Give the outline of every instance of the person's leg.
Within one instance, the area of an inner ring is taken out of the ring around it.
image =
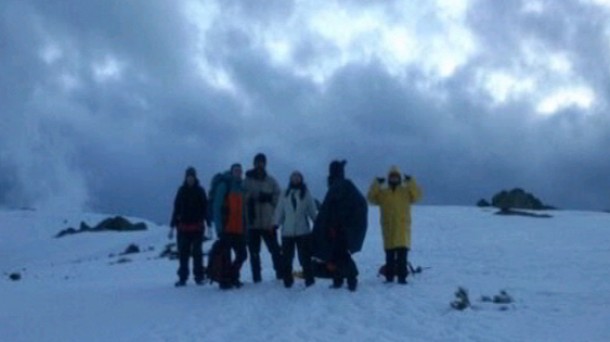
[[[219,258],[214,261],[220,265],[220,274],[219,285],[220,289],[224,290],[232,288],[231,277],[232,279],[231,260],[231,252],[232,246],[229,234],[223,234],[219,237],[218,248],[216,258]]]
[[[269,231],[263,231],[263,238],[266,246],[272,257],[272,261],[274,269],[276,273],[276,279],[282,279],[282,256],[281,249],[278,242],[276,229]]]
[[[298,237],[296,243],[297,243],[298,253],[299,262],[303,270],[303,274],[305,281],[306,286],[310,286],[314,284],[315,280],[312,267],[311,234]]]
[[[338,276],[347,279],[347,283],[349,291],[355,291],[357,286],[357,280],[358,270],[356,264],[352,258],[348,248],[347,237],[346,232],[339,231],[336,248],[337,262],[338,272]]]
[[[344,254],[345,258],[345,275],[347,279],[347,283],[349,291],[356,291],[358,281],[357,278],[358,274],[358,270],[354,260],[348,250],[346,249]]]
[[[393,282],[395,277],[396,267],[396,250],[392,249],[387,249],[389,250],[385,250],[386,257],[385,272],[385,277],[387,282]]]
[[[240,280],[240,273],[242,265],[246,261],[247,257],[247,251],[246,242],[244,236],[240,235],[236,235],[232,237],[233,241],[233,246],[235,253],[235,259],[231,266],[233,274],[233,285],[238,288],[243,285]]]
[[[345,262],[344,249],[346,249],[345,244],[346,244],[343,240],[342,235],[338,230],[332,242],[332,261],[335,265],[335,271],[333,277],[333,283],[331,287],[337,289],[342,287],[344,282],[345,274]]]
[[[193,273],[194,279],[197,284],[203,284],[204,277],[203,254],[202,248],[203,240],[203,233],[193,233],[191,240],[191,246],[193,261]]]
[[[177,232],[177,246],[179,258],[179,267],[177,272],[179,279],[175,286],[184,286],[188,278],[189,272],[189,264],[190,248],[190,244],[188,238],[185,233],[181,232]]]
[[[261,231],[252,229],[248,231],[248,246],[250,262],[252,275],[252,279],[254,283],[258,283],[262,280],[261,273],[260,253],[261,243]]]
[[[405,246],[404,248],[400,248],[396,249],[397,266],[397,270],[398,282],[402,284],[406,284],[406,279],[408,274],[407,265],[407,260],[408,250]]]
[[[293,270],[292,266],[295,252],[295,238],[291,237],[282,237],[282,246],[283,264],[284,262],[283,271],[283,278],[285,287],[289,288],[293,285],[294,281],[293,274]]]

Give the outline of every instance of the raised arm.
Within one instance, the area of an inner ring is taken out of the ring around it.
[[[423,194],[415,179],[416,178],[411,177],[405,184],[409,198],[410,202],[413,203],[418,202],[421,198]]]
[[[381,203],[382,192],[381,189],[381,183],[379,179],[375,178],[371,184],[368,191],[367,198],[370,204],[376,205],[380,205]]]

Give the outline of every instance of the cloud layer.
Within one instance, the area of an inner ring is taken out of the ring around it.
[[[427,204],[470,204],[502,188],[521,186],[560,208],[608,209],[610,126],[607,113],[609,88],[610,4],[602,0],[536,1],[394,1],[381,4],[373,1],[189,1],[163,2],[135,1],[46,1],[6,0],[0,6],[0,200],[3,205],[96,210],[144,216],[163,222],[168,216],[172,198],[187,165],[197,166],[205,184],[213,174],[238,160],[249,166],[254,153],[264,150],[269,156],[271,170],[283,185],[294,168],[302,170],[318,198],[323,196],[328,162],[336,157],[349,159],[348,173],[364,190],[371,179],[396,164],[419,179],[425,190]]]

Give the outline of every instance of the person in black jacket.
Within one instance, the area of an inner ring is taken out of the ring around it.
[[[333,283],[332,288],[341,288],[346,278],[349,291],[355,291],[357,287],[357,281],[358,269],[351,255],[361,250],[366,233],[368,222],[368,206],[366,200],[362,194],[350,180],[346,179],[344,170],[346,161],[334,161],[329,165],[328,191],[322,204],[314,224],[313,232],[314,242],[314,251],[313,256],[329,265],[333,265]]]
[[[178,190],[175,199],[173,212],[171,220],[170,238],[173,238],[173,230],[177,229],[177,243],[179,255],[179,268],[177,272],[179,279],[174,286],[178,287],[185,286],[189,275],[189,260],[192,255],[193,261],[193,274],[195,282],[199,285],[203,285],[204,275],[202,246],[205,223],[209,225],[208,212],[207,208],[208,202],[206,194],[197,177],[196,170],[192,167],[188,167],[185,173],[185,179],[183,184]]]

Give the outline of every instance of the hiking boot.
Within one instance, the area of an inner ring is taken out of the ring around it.
[[[336,278],[332,280],[334,281],[333,282],[330,288],[333,289],[338,289],[342,287],[344,282],[342,278]]]
[[[240,280],[236,279],[232,281],[232,286],[237,289],[241,288],[244,285]]]
[[[398,283],[404,285],[408,284],[407,283],[407,282],[406,278],[402,278],[402,277],[398,279]]]
[[[356,291],[357,287],[357,278],[353,277],[355,278],[348,278],[347,281],[349,291],[353,292]]]
[[[219,283],[219,288],[222,290],[228,290],[232,288],[232,286],[229,282],[223,281]]]
[[[283,280],[285,288],[291,288],[293,286],[294,282],[294,280],[289,278],[284,278]]]
[[[182,287],[186,286],[186,280],[181,280],[177,281],[174,285],[176,287]]]
[[[196,280],[195,281],[196,285],[201,286],[205,285],[204,284],[204,280],[200,279]]]
[[[253,283],[260,283],[262,280],[262,278],[260,274],[258,275],[253,275]]]
[[[306,279],[305,282],[305,286],[308,287],[313,286],[315,284],[315,280],[313,279]]]

